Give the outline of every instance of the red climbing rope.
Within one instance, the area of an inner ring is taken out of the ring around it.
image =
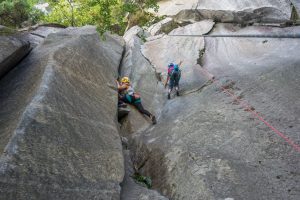
[[[226,93],[236,100],[241,105],[246,109],[244,110],[250,112],[255,116],[262,122],[272,130],[279,136],[282,138],[297,151],[300,152],[300,146],[297,144],[287,136],[281,132],[265,120],[262,116],[257,113],[249,103],[243,100],[242,100],[227,89],[220,84],[221,86],[219,87],[223,90],[222,91]],[[213,75],[209,72],[206,69],[202,68],[205,73],[213,83],[221,83],[217,80],[216,80],[214,75]]]

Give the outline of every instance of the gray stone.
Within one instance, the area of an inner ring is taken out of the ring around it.
[[[186,25],[186,26],[175,29],[170,32],[169,35],[203,35],[208,33],[214,27],[215,23],[211,20],[201,20],[203,21],[193,23],[193,24]]]
[[[184,10],[192,10],[197,8],[198,0],[190,0],[186,1],[180,0],[167,0],[165,1],[160,1],[158,2],[159,8],[157,15],[162,16],[170,16],[172,17],[176,15],[180,12]]]
[[[175,17],[175,21],[197,21],[201,19],[212,19],[216,21],[225,22],[236,22],[240,23],[259,22],[271,22],[276,23],[281,22],[285,22],[289,20],[291,15],[291,10],[290,1],[286,0],[265,0],[263,1],[227,0],[220,1],[216,0],[191,0],[187,1],[177,0],[159,1],[160,8],[158,14],[161,16],[165,15]]]
[[[127,31],[125,33],[123,37],[124,39],[128,41],[129,40],[134,36],[138,36],[140,38],[146,38],[150,36],[150,33],[147,31],[146,31],[142,28],[138,26],[135,26],[131,28]]]
[[[60,31],[64,30],[64,28],[55,27],[45,26],[38,26],[36,29],[28,32],[29,34],[27,36],[32,46],[36,47],[36,46],[44,40],[48,35],[52,33],[56,33]]]
[[[118,74],[118,69],[124,46],[122,38],[115,36],[107,36],[105,41],[101,41],[95,27],[70,28],[58,33],[51,34],[18,66],[0,81],[0,145],[1,149],[0,166],[0,187],[1,199],[120,199],[120,185],[124,176],[124,163],[117,119],[117,91],[111,88]]]
[[[130,113],[130,109],[126,108],[121,108],[123,107],[119,108],[118,109],[118,118],[120,119],[126,116]]]
[[[205,50],[204,49],[204,39],[200,37],[196,37],[192,38],[188,37],[174,37],[166,35],[158,39],[147,42],[143,45],[142,50],[143,53],[156,69],[156,71],[162,75],[162,79],[165,80],[167,75],[167,67],[170,62],[174,62],[179,63],[180,59],[183,61],[182,68],[182,78],[180,81],[180,87],[182,92],[187,92],[194,89],[199,87],[206,81],[203,77],[203,72],[202,74],[201,68],[198,64],[198,61],[200,58],[201,51]],[[201,22],[183,27],[178,28],[172,31],[169,35],[184,34],[192,34],[196,33],[200,34],[204,34],[210,31],[214,24],[211,20],[206,20]]]
[[[299,100],[300,70],[299,43],[298,39],[262,38],[205,38],[205,53],[203,58],[203,67],[198,65],[199,69],[206,70],[215,76],[216,80],[200,90],[167,102],[164,107],[157,125],[142,132],[138,132],[133,135],[131,145],[132,157],[134,164],[141,174],[152,177],[154,189],[173,200],[222,199],[288,199],[297,200],[300,196],[300,187],[298,183],[300,176],[300,154],[296,147],[299,142],[298,130],[300,130],[300,107]],[[295,32],[299,31],[299,27],[292,27],[283,29],[267,27],[248,27],[244,29],[230,25],[219,25],[211,34],[228,33],[233,32],[237,34]],[[144,44],[148,52],[144,53],[155,66],[159,68],[161,60],[169,55],[168,48],[169,43],[164,38],[154,46],[152,42]],[[233,94],[243,101],[248,102],[254,110],[268,122],[294,142],[295,148],[272,130],[228,94],[222,92],[222,88],[227,88]],[[186,48],[195,48],[188,44],[195,38],[185,38],[186,47],[172,39],[176,47]],[[195,63],[197,57],[190,57]],[[193,83],[194,87],[200,84],[200,83]],[[203,44],[196,47],[204,48]],[[188,82],[193,79],[182,80]]]
[[[167,200],[169,199],[161,195],[156,191],[148,189],[147,188],[142,186],[133,179],[134,173],[135,173],[130,156],[130,152],[127,150],[124,151],[125,163],[125,169],[126,167],[124,182],[123,180],[122,187],[121,200]]]
[[[178,26],[174,21],[172,18],[167,18],[163,20],[155,24],[154,24],[148,28],[148,30],[152,36],[159,35],[157,34],[165,33],[167,34],[175,28],[179,27]]]
[[[123,58],[120,72],[121,76],[126,76],[130,77],[132,86],[134,87],[136,92],[140,94],[142,99],[142,103],[145,109],[158,116],[160,115],[160,112],[164,102],[163,97],[164,90],[163,87],[159,81],[154,68],[144,56],[141,52],[141,46],[143,43],[141,39],[136,36],[136,32],[130,29],[128,33],[126,33],[124,38],[126,42],[126,50]],[[143,116],[133,107],[131,107],[131,111],[128,117],[131,119],[126,121],[131,123],[123,127],[127,127],[128,132],[132,133],[137,131],[143,129],[147,128],[151,123],[148,117]],[[136,29],[134,26],[132,29]]]
[[[14,36],[1,36],[0,34],[0,78],[2,78],[6,73],[17,65],[20,60],[30,52],[31,48],[30,49],[30,44],[28,41],[24,40],[20,37]]]
[[[221,23],[220,23],[215,25],[213,30],[211,31],[209,35],[241,35],[239,36],[248,35],[254,35],[258,40],[260,35],[263,36],[269,35],[270,36],[274,36],[275,39],[280,39],[280,36],[289,34],[290,35],[299,35],[300,31],[300,26],[281,28],[276,28],[268,26],[250,26],[242,28],[239,26],[233,24]],[[264,39],[264,40],[268,40],[268,37]]]

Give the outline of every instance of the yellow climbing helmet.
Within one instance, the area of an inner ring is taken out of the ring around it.
[[[130,83],[130,79],[127,77],[123,77],[121,80],[122,83]]]

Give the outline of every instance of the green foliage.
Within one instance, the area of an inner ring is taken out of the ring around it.
[[[156,0],[0,0],[0,24],[10,26],[20,27],[24,21],[28,21],[34,24],[42,20],[45,22],[58,23],[67,26],[72,26],[97,25],[99,31],[102,35],[105,31],[110,31],[122,35],[125,31],[127,29],[135,25],[145,26],[155,18],[151,13],[147,12],[148,9],[157,10],[158,8]],[[49,3],[50,12],[46,14],[35,8],[36,3],[45,3]]]
[[[5,27],[0,27],[0,36],[8,36],[14,34],[16,31],[17,30]]]
[[[157,10],[158,8],[157,4],[155,0],[136,0],[132,1],[116,0],[49,0],[51,8],[51,12],[46,16],[45,20],[49,22],[54,22],[62,24],[68,26],[82,26],[87,24],[96,25],[98,26],[98,31],[102,34],[107,31],[110,31],[122,35],[127,28],[133,25],[145,25],[153,16],[149,13],[144,10],[148,9],[152,9]]]
[[[127,5],[125,6],[129,9],[127,10],[129,14],[127,18],[128,22],[128,26],[127,29],[128,29],[133,26],[137,25],[142,26],[148,26],[152,24],[153,23],[148,23],[155,20],[153,19],[157,18],[152,14],[151,13],[146,11],[146,10],[151,9],[155,10],[153,11],[158,11],[159,6],[158,8],[157,1],[155,0],[132,0],[126,3]]]
[[[133,179],[138,183],[148,188],[149,189],[151,189],[152,185],[152,181],[150,177],[146,177],[139,174],[140,173],[136,173],[133,175]]]
[[[38,21],[41,16],[41,12],[35,9],[34,9],[33,5],[38,1],[36,0],[0,0],[0,24],[12,27],[12,26],[19,27],[20,27],[21,23],[27,20],[33,21],[34,22]]]

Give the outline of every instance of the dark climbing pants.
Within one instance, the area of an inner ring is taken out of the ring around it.
[[[151,117],[151,113],[149,111],[145,110],[142,104],[140,103],[142,102],[136,102],[132,104],[140,111],[138,112],[141,112],[143,114],[148,115],[146,116]]]
[[[179,73],[177,70],[175,73],[174,71],[170,77],[169,84],[169,88],[172,92],[173,87],[179,87],[179,83],[181,76],[180,70]]]
[[[172,90],[173,90],[173,87],[179,87],[179,79],[174,80],[176,79],[170,79],[169,84],[169,89]]]

